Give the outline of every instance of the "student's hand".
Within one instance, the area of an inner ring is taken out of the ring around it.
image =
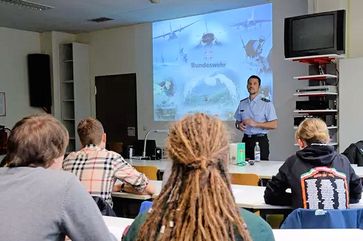
[[[114,185],[112,189],[113,192],[120,192],[121,190],[121,188],[123,184],[121,183],[118,183],[114,184]]]

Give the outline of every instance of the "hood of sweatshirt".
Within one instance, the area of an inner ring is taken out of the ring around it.
[[[323,144],[316,144],[314,143],[296,152],[297,157],[304,161],[308,162],[314,165],[315,166],[329,166],[337,155],[337,152],[335,151],[333,146],[331,146]]]

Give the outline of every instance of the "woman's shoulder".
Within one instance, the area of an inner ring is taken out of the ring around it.
[[[129,241],[136,240],[137,238],[137,236],[142,225],[146,220],[147,216],[148,213],[147,212],[138,215],[133,222],[124,233],[124,235],[122,239],[122,241]]]
[[[275,241],[271,227],[267,222],[257,215],[251,212],[244,209],[240,209],[240,212],[241,216],[244,220],[247,225],[247,228],[252,238],[252,240],[257,241]]]

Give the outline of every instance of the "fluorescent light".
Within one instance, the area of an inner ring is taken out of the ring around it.
[[[55,7],[51,6],[50,6],[33,2],[24,0],[0,0],[0,2],[11,4],[20,7],[29,8],[31,9],[40,11],[52,9]]]

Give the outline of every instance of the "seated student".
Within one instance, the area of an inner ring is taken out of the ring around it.
[[[174,124],[170,129],[167,142],[167,148],[169,156],[173,161],[171,174],[158,197],[154,200],[152,208],[147,213],[137,216],[123,240],[151,240],[169,240],[184,241],[201,240],[222,241],[235,240],[274,241],[272,230],[269,225],[259,217],[243,209],[239,210],[235,203],[227,170],[228,138],[225,127],[219,119],[199,113],[187,116]]]
[[[61,165],[68,141],[68,132],[62,124],[50,115],[36,115],[24,118],[15,124],[8,139],[8,151],[6,157],[6,167],[0,168],[0,239],[8,241],[55,241],[64,240],[66,235],[74,241],[98,241],[113,240],[94,201],[74,175],[61,170],[50,170]]]
[[[356,203],[360,200],[362,191],[361,181],[350,165],[349,160],[343,155],[336,152],[333,146],[328,145],[329,137],[328,128],[323,120],[316,118],[306,118],[299,126],[295,134],[295,137],[300,149],[296,154],[288,158],[280,168],[278,174],[271,179],[267,184],[264,196],[266,203],[276,205],[290,205],[294,208],[323,209],[343,209],[348,207],[349,203]],[[287,188],[291,188],[291,193],[286,192]]]
[[[97,120],[93,118],[87,118],[80,121],[78,125],[77,130],[83,148],[79,151],[70,153],[63,162],[63,169],[71,172],[77,176],[90,194],[94,196],[103,198],[112,208],[112,200],[111,196],[114,185],[117,179],[128,185],[122,188],[123,191],[151,194],[154,194],[154,189],[145,175],[139,172],[123,159],[121,155],[115,152],[106,150],[105,148],[106,142],[106,136],[102,124]],[[121,188],[116,187],[113,191],[119,191]]]

